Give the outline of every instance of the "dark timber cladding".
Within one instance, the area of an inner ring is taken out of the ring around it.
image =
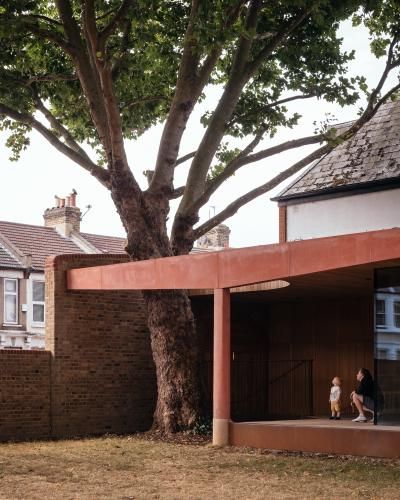
[[[340,145],[324,157],[316,162],[290,185],[283,190],[274,200],[283,204],[295,199],[319,196],[361,189],[372,190],[377,186],[383,187],[400,186],[400,102],[388,102],[381,107],[373,118],[351,139]],[[336,125],[338,132],[343,132],[351,123]]]
[[[232,402],[232,419],[236,421],[263,420],[315,415],[326,415],[329,410],[327,403],[332,378],[337,374],[342,380],[343,402],[343,414],[348,417],[352,414],[349,397],[356,384],[355,373],[361,365],[373,369],[373,296],[360,296],[360,290],[356,290],[352,296],[341,297],[339,292],[327,298],[318,296],[318,288],[314,295],[294,299],[290,294],[285,298],[285,293],[289,292],[289,287],[280,292],[280,302],[267,301],[268,291],[259,294],[241,293],[232,296],[231,313],[232,378],[231,382]],[[212,297],[195,296],[191,298],[202,345],[204,384],[211,396],[212,374],[208,371],[211,364],[213,344],[212,331]]]

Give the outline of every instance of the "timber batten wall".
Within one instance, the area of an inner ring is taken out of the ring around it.
[[[351,414],[349,395],[356,387],[356,372],[363,366],[373,370],[373,298],[369,296],[321,299],[313,297],[308,300],[269,302],[251,301],[251,293],[241,303],[238,294],[232,301],[231,313],[232,373],[232,418],[237,421],[269,419],[276,409],[280,408],[280,418],[331,414],[328,402],[332,378],[336,375],[342,378],[343,406],[346,414]],[[282,373],[297,360],[309,361],[312,365],[312,409],[307,414],[295,412],[291,392],[305,393],[303,385],[307,380],[302,376],[287,386],[287,392],[274,393],[269,387],[269,377],[273,376],[271,366],[277,369],[282,365]],[[212,299],[200,296],[191,299],[207,364],[211,365],[212,339]],[[265,365],[265,369],[257,374],[251,369],[246,374],[239,368],[242,361],[248,365]],[[211,388],[212,377],[210,372],[206,379],[206,386]]]

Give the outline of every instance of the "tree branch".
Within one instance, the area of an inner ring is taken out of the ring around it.
[[[320,158],[331,151],[333,147],[329,145],[325,145],[293,165],[264,184],[250,191],[237,199],[216,215],[198,227],[194,229],[193,235],[194,239],[197,239],[211,229],[236,213],[241,207],[277,186],[282,182],[293,175],[313,161]]]
[[[22,123],[34,129],[42,135],[52,146],[76,163],[82,167],[102,183],[105,187],[110,188],[110,180],[108,172],[94,163],[89,159],[60,141],[58,137],[33,117],[33,116],[26,113],[21,113],[0,102],[0,114],[6,115],[15,121]]]
[[[111,66],[106,56],[104,48],[105,40],[100,38],[96,25],[94,0],[84,0],[83,20],[84,24],[84,32],[90,58],[94,72],[100,81],[101,90],[107,119],[106,123],[109,137],[110,137],[111,155],[109,163],[109,169],[112,175],[114,171],[118,173],[124,172],[131,174],[128,164],[124,143],[121,118],[116,96],[113,88],[112,71]]]
[[[124,110],[129,109],[139,104],[156,101],[165,101],[169,99],[165,96],[160,95],[158,96],[152,96],[139,98],[127,103],[120,107],[121,111]]]
[[[244,86],[257,70],[267,56],[271,55],[276,48],[297,28],[306,20],[312,9],[312,7],[296,17],[289,25],[273,37],[270,41],[252,62],[248,64],[248,58],[252,44],[254,38],[247,36],[242,38],[236,53],[230,77],[220,100],[213,114],[208,127],[199,146],[189,171],[186,189],[178,209],[178,216],[184,218],[191,213],[191,208],[193,201],[199,198],[204,191],[206,185],[207,173],[222,138],[226,131],[226,127],[232,115],[237,104]],[[250,5],[246,25],[246,33],[250,33],[256,29],[261,4],[254,0]]]
[[[91,162],[90,158],[84,150],[78,144],[70,133],[57,119],[43,103],[36,89],[32,88],[33,97],[35,102],[36,107],[45,117],[49,122],[53,129],[62,137],[63,137],[67,145],[72,149],[81,155],[81,157]]]
[[[257,142],[257,138],[251,142],[247,148],[246,148],[230,162],[220,174],[208,183],[205,191],[199,198],[189,209],[193,212],[197,211],[206,203],[207,203],[213,193],[230,177],[238,170],[245,165],[264,159],[289,150],[322,142],[325,137],[322,135],[314,135],[294,140],[290,140],[280,144],[260,151],[254,154],[248,154],[255,146]]]
[[[262,107],[254,110],[247,113],[243,113],[237,117],[233,118],[228,125],[228,129],[236,122],[241,119],[245,117],[251,116],[255,114],[259,114],[280,105],[297,100],[309,99],[317,96],[317,93],[312,93],[308,94],[300,94],[280,99],[276,101],[269,103]]]
[[[54,0],[61,19],[62,26],[67,37],[70,41],[74,41],[76,46],[76,42],[81,40],[79,27],[74,17],[71,5],[70,0]]]
[[[247,62],[251,49],[253,40],[247,33],[255,32],[262,3],[260,0],[252,0],[248,8],[245,24],[245,33],[239,39],[228,81],[221,98],[213,114],[192,162],[189,172],[187,182],[187,186],[178,209],[179,216],[185,216],[192,201],[200,196],[204,188],[208,170],[212,160],[226,130],[226,125],[230,118],[237,104],[246,81],[246,74]]]
[[[268,57],[280,46],[283,41],[307,19],[313,10],[314,6],[310,7],[310,8],[299,14],[295,18],[286,29],[284,29],[276,34],[265,46],[259,53],[251,63],[249,63],[247,68],[248,78],[250,78],[258,69],[265,60]]]
[[[89,54],[93,62],[93,66],[97,66],[97,60],[100,58],[104,58],[105,54],[103,52],[102,47],[100,47],[97,26],[96,27],[95,11],[94,0],[84,0],[83,5],[83,20],[84,32]]]
[[[218,42],[211,52],[205,59],[203,63],[199,68],[200,57],[195,55],[198,42],[194,35],[200,1],[192,0],[192,8],[185,37],[183,56],[181,61],[175,93],[164,129],[161,141],[155,169],[155,174],[149,189],[153,191],[165,189],[172,189],[173,183],[173,171],[177,164],[177,157],[182,136],[189,118],[196,102],[208,81],[222,51],[222,42]],[[240,14],[242,7],[248,0],[238,0],[235,4],[231,5],[226,12],[225,22],[221,25],[221,32],[232,26]]]
[[[69,74],[71,75],[65,74],[66,75],[58,74],[50,74],[46,75],[41,75],[33,76],[29,78],[25,81],[25,84],[29,86],[33,83],[38,82],[44,82],[65,81],[74,81],[78,80],[78,79],[77,75]]]
[[[117,76],[122,63],[129,47],[129,36],[131,32],[131,23],[129,20],[125,22],[125,28],[123,32],[121,43],[120,53],[119,57],[115,58],[112,65],[112,75],[114,81]]]
[[[17,31],[21,24],[30,32],[35,35],[42,39],[45,39],[53,42],[65,51],[66,53],[71,54],[73,50],[71,46],[67,41],[61,34],[56,31],[50,29],[44,28],[39,26],[38,20],[43,16],[25,15],[18,15],[18,17],[11,17],[7,15],[0,15],[0,19],[4,20],[5,22],[14,24]],[[60,24],[55,22],[57,26]]]
[[[102,15],[96,17],[96,22],[102,20],[106,18],[112,14],[118,11],[118,7],[115,7],[106,12]]]
[[[389,47],[387,59],[386,63],[385,68],[380,79],[376,88],[372,92],[369,98],[367,107],[362,116],[357,122],[359,124],[359,128],[374,115],[377,110],[374,109],[374,106],[384,85],[391,70],[399,66],[400,60],[393,61],[393,54],[395,45],[399,42],[399,36],[395,36],[392,40]],[[394,92],[392,88],[386,95],[390,95]],[[363,121],[360,119],[363,118]]]
[[[99,34],[99,38],[100,46],[104,47],[107,40],[115,31],[118,28],[128,12],[130,7],[134,5],[135,0],[123,0],[123,1],[120,7],[112,20],[101,30]]]
[[[184,192],[185,188],[185,186],[180,186],[182,187],[176,188],[174,190],[169,197],[169,199],[176,199],[182,196]]]
[[[399,42],[400,37],[396,35],[392,40],[388,51],[388,55],[385,68],[376,88],[371,93],[369,97],[367,106],[359,119],[355,121],[353,125],[345,132],[339,138],[345,141],[354,136],[354,134],[360,130],[362,126],[370,120],[376,113],[383,103],[387,101],[390,97],[400,89],[400,83],[389,90],[383,97],[379,98],[379,96],[384,85],[391,70],[400,65],[400,59],[394,66],[393,57],[394,47]]]
[[[200,85],[203,89],[211,73],[222,52],[222,43],[218,43],[214,48],[209,55],[205,60],[202,66],[198,72]],[[240,14],[241,9],[245,4],[247,0],[239,0],[227,10],[226,15],[226,19],[223,25],[221,26],[220,31],[223,32],[231,27],[238,18]]]
[[[47,22],[55,27],[62,27],[62,24],[54,19],[48,17],[43,15],[36,15],[32,14],[28,16],[24,16],[24,17],[28,17],[34,19],[42,20]]]
[[[181,157],[176,160],[175,166],[177,166],[187,161],[195,156],[196,152],[197,151],[193,151]]]
[[[70,54],[74,62],[82,89],[88,104],[89,111],[106,156],[109,162],[111,157],[111,141],[106,118],[106,113],[102,97],[102,91],[99,77],[94,66],[81,35],[80,29],[76,21],[73,16],[71,5],[69,0],[55,0],[64,31],[68,39],[68,44],[72,47]]]
[[[194,106],[201,92],[197,77],[197,69],[199,61],[199,56],[197,53],[197,40],[194,33],[198,15],[199,4],[199,0],[192,0],[192,5],[185,34],[181,63],[179,68],[175,92],[170,109],[163,131],[158,152],[154,174],[148,190],[152,192],[169,191],[173,191],[173,173],[183,133]]]

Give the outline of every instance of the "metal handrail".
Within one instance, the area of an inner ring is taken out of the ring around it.
[[[298,361],[298,364],[294,366],[285,372],[269,382],[269,386],[288,375],[304,364],[308,363],[312,363],[312,360],[280,360],[278,361],[269,361],[269,363],[273,363],[274,362],[278,363],[287,362],[291,362]]]

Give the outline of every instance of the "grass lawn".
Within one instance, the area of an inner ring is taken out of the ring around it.
[[[11,444],[0,444],[0,499],[84,499],[191,498],[245,499],[270,498],[343,498],[350,497],[400,499],[400,461],[339,457],[290,455],[235,448],[218,449],[206,444],[179,444],[145,439],[139,435],[53,442],[42,442]]]

